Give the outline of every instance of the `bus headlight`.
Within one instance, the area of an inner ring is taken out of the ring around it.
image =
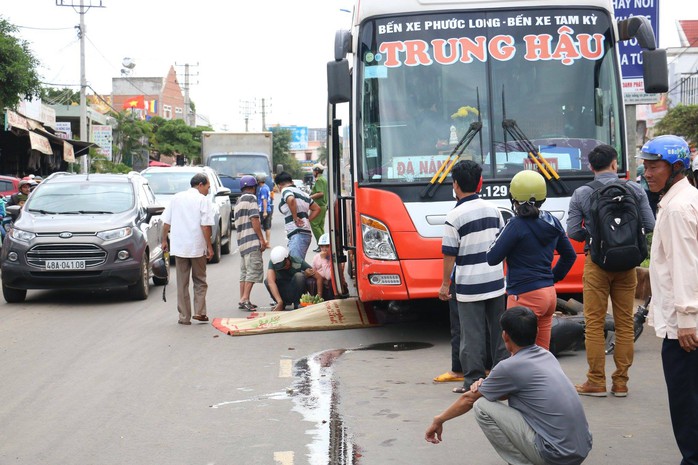
[[[375,219],[362,215],[361,214],[362,239],[363,249],[366,256],[372,259],[385,260],[397,260],[397,256],[393,242],[389,231],[385,224]]]

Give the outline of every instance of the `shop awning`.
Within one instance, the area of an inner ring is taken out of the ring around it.
[[[7,129],[15,128],[26,132],[29,136],[31,148],[47,155],[52,155],[53,151],[52,146],[63,149],[65,161],[73,162],[75,158],[87,154],[89,147],[95,145],[94,143],[70,139],[64,139],[51,132],[48,128],[38,121],[31,119],[11,110],[6,110],[6,123]],[[66,152],[66,144],[71,145]]]

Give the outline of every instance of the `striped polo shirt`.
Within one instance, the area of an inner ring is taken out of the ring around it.
[[[457,301],[470,302],[485,300],[503,295],[505,291],[505,283],[502,263],[491,267],[487,262],[486,253],[504,223],[500,211],[493,205],[476,194],[459,200],[454,209],[450,211],[447,215],[442,242],[442,254],[455,257],[455,289]]]
[[[258,237],[252,226],[251,219],[253,216],[259,218],[259,213],[257,199],[255,195],[248,193],[244,193],[238,200],[234,209],[234,221],[237,234],[237,239],[240,255],[243,256],[256,250],[259,250],[261,245]]]
[[[281,193],[282,198],[279,203],[279,210],[285,217],[285,230],[288,238],[298,233],[302,233],[313,234],[308,220],[310,205],[316,203],[308,195],[296,187],[291,185],[283,189]],[[298,218],[304,219],[304,226],[298,227],[295,223],[289,207],[287,201],[290,196],[295,197],[297,214]]]

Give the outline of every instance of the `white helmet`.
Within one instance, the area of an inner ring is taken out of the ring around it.
[[[274,269],[277,270],[283,268],[283,265],[286,258],[289,257],[289,251],[286,247],[282,246],[276,246],[271,250],[270,257]]]
[[[330,245],[330,241],[329,234],[327,233],[323,233],[325,234],[321,235],[318,241],[318,246],[329,245]]]

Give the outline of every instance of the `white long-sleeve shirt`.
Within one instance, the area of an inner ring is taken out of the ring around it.
[[[652,297],[650,307],[650,323],[654,326],[657,336],[663,338],[677,339],[678,328],[698,328],[698,191],[685,178],[672,186],[659,202],[656,223],[652,239],[650,270]]]
[[[214,226],[214,213],[211,201],[194,187],[173,196],[169,205],[162,214],[162,222],[171,225],[170,234],[170,252],[174,257],[193,258],[205,256],[207,251],[207,244],[201,226]]]

